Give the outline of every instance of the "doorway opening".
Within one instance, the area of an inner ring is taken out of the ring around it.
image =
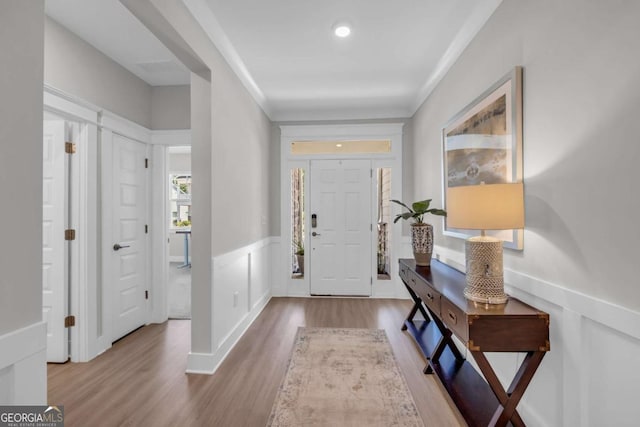
[[[169,263],[167,289],[167,300],[168,318],[173,319],[191,319],[191,218],[192,196],[191,146],[167,147],[167,171],[166,176],[168,192],[168,219],[167,223],[169,239]]]
[[[72,166],[70,156],[75,150],[74,142],[78,135],[78,125],[45,110],[43,124],[43,262],[42,266],[43,312],[43,319],[47,324],[47,362],[64,363],[70,358],[70,335],[64,321],[69,314],[71,305],[71,280],[72,222]]]
[[[379,124],[281,126],[281,210],[283,287],[274,286],[273,295],[301,296],[322,295],[392,297],[404,297],[402,288],[394,273],[401,244],[401,224],[393,224],[389,200],[402,198],[402,182],[394,177],[402,177],[402,123]]]

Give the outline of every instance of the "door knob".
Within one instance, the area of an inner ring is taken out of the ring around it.
[[[318,233],[314,231],[313,233],[312,231],[312,236],[316,237],[314,236],[320,236],[320,233]]]
[[[121,245],[117,243],[115,245],[114,243],[113,250],[116,251],[117,251],[123,248],[127,248],[131,246],[129,245]]]

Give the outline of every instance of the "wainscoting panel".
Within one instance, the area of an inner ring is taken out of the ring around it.
[[[227,339],[229,335],[233,333],[235,326],[240,323],[243,317],[247,314],[249,305],[249,287],[250,265],[249,263],[251,251],[241,255],[232,260],[223,264],[214,262],[213,281],[214,285],[213,296],[214,302],[213,306],[214,338],[215,345],[219,348]]]
[[[46,384],[46,333],[47,325],[43,322],[39,322],[24,328],[0,336],[0,390],[0,405],[41,405],[46,404],[47,391]]]
[[[265,245],[254,250],[249,256],[250,275],[249,276],[249,311],[253,310],[264,298],[270,292],[271,277],[269,269],[271,264],[271,258],[270,254],[271,250],[271,245]]]
[[[585,353],[589,355],[584,377],[586,388],[589,392],[586,398],[587,419],[590,425],[596,426],[601,425],[638,425],[638,416],[640,412],[636,398],[640,395],[640,344],[638,340],[611,328],[588,319],[584,319],[584,327],[585,335],[584,339]]]
[[[281,243],[281,239],[278,235],[277,237],[272,237],[271,252],[270,250],[271,258],[270,263],[271,285],[271,292],[273,296],[287,296],[287,284],[286,280],[283,280],[281,264],[282,265],[281,259],[282,255]]]
[[[273,238],[267,238],[255,243],[213,258],[213,305],[214,309],[213,318],[214,343],[215,347],[213,354],[191,354],[189,360],[188,372],[206,373],[212,374],[251,324],[270,300],[273,274],[272,269],[272,260],[279,247],[277,239]]]
[[[505,289],[507,293],[550,314],[550,339],[551,351],[547,354],[518,407],[519,412],[527,424],[539,426],[599,426],[604,425],[637,426],[638,412],[636,398],[640,393],[640,370],[637,362],[640,358],[640,313],[538,279],[506,268],[505,273]],[[495,369],[502,381],[513,375],[523,356],[504,358],[500,355],[492,354],[491,359],[496,362]],[[442,247],[435,247],[433,256],[464,272],[465,254]]]

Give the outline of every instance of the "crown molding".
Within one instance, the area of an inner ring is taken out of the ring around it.
[[[194,18],[200,25],[219,51],[244,86],[255,101],[262,109],[268,117],[272,121],[271,108],[264,94],[257,84],[233,45],[232,44],[205,0],[183,0],[187,8]]]
[[[503,0],[494,0],[490,5],[485,8],[479,8],[475,13],[471,14],[443,55],[438,62],[434,70],[420,89],[410,107],[412,117],[426,100],[458,59],[467,47],[484,26],[495,11],[499,7]]]

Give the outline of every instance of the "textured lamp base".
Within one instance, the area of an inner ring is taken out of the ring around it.
[[[466,281],[467,285],[463,293],[467,299],[478,302],[492,304],[502,304],[506,302],[508,298],[504,291],[503,266],[503,254],[502,241],[492,237],[486,236],[478,236],[467,239],[465,247],[466,251]]]

